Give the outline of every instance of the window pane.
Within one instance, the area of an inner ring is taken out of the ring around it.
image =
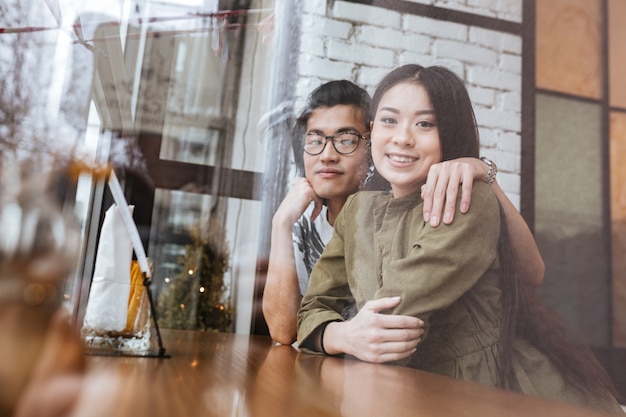
[[[161,145],[160,159],[186,162],[194,164],[215,166],[223,161],[218,160],[218,148],[220,136],[220,132],[215,130],[190,126],[181,125],[167,125],[164,129],[163,141]]]
[[[601,37],[600,32],[601,20],[599,0],[537,0],[536,5],[536,33],[537,37],[536,48],[536,82],[538,88],[556,91],[593,98],[601,98],[602,91],[601,50]]]
[[[606,238],[603,233],[603,213],[602,174],[603,168],[601,134],[601,108],[597,105],[543,95],[537,95],[535,196],[536,221],[535,228],[536,238],[546,265],[546,274],[544,282],[540,288],[541,293],[550,304],[588,337],[591,344],[606,346],[609,339],[609,295],[608,258],[605,248]]]
[[[241,199],[217,197],[210,195],[157,189],[150,233],[149,256],[153,263],[154,271],[153,290],[158,301],[160,325],[167,328],[192,329],[216,329],[222,331],[231,331],[236,328],[249,329],[252,304],[252,290],[256,261],[256,243],[258,239],[258,218],[261,202]]]
[[[626,258],[622,255],[626,253],[626,140],[626,113],[613,112],[610,118],[610,143],[611,203],[611,216],[613,267],[613,326],[614,335],[613,345],[620,347],[626,347]]]
[[[257,29],[272,15],[274,0],[249,2],[250,10],[238,10],[244,2],[214,0],[97,2],[61,1],[62,21],[54,14],[56,2],[10,0],[0,14],[0,50],[7,65],[0,65],[0,152],[3,157],[42,154],[42,165],[57,155],[60,165],[77,156],[87,165],[116,167],[128,203],[135,206],[133,214],[143,243],[154,265],[154,292],[158,297],[167,277],[170,281],[184,272],[186,250],[195,244],[191,231],[198,230],[211,218],[224,229],[229,254],[228,269],[223,273],[223,290],[212,304],[232,308],[230,329],[245,333],[250,329],[253,291],[262,204],[260,187],[265,168],[266,129],[274,74],[273,67],[275,50],[267,24],[265,34]],[[68,212],[75,199],[75,213],[81,227],[81,256],[75,274],[67,283],[66,301],[80,327],[88,299],[103,214],[113,202],[102,177],[84,173],[73,196],[67,195]],[[197,287],[196,300],[211,293],[210,289]]]

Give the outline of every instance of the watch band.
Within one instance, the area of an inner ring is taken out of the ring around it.
[[[498,172],[498,169],[495,163],[491,160],[485,157],[481,157],[480,160],[487,164],[489,168],[486,176],[484,180],[483,181],[488,185],[492,184],[495,179]]]

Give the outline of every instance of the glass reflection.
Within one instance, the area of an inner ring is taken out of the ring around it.
[[[237,245],[227,255],[216,302],[217,317],[228,311],[228,324],[219,328],[230,331],[235,330],[235,294],[240,294],[243,314],[238,325],[243,333],[249,331],[252,289],[238,288],[233,282],[253,286],[256,245],[240,242],[257,242],[258,217],[241,215],[243,211],[258,212],[260,176],[264,165],[264,146],[256,130],[267,107],[264,89],[251,87],[268,85],[271,44],[260,42],[269,36],[267,23],[275,2],[267,0],[244,1],[190,0],[155,1],[107,0],[97,3],[69,0],[39,2],[9,0],[0,6],[0,55],[5,65],[0,65],[0,150],[5,157],[37,153],[64,161],[78,158],[88,166],[113,165],[122,181],[129,204],[135,205],[134,219],[155,269],[153,291],[157,297],[164,286],[172,286],[184,265],[179,260],[205,223],[218,223],[227,245]],[[87,299],[100,226],[111,199],[103,179],[83,172],[71,197],[74,214],[81,226],[81,250],[75,276],[67,285],[66,303],[80,324]],[[216,292],[207,284],[193,294],[207,296]],[[234,123],[242,111],[248,118],[245,125]]]

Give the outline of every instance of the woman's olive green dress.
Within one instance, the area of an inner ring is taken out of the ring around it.
[[[500,303],[500,267],[497,246],[500,235],[500,212],[496,197],[485,183],[475,182],[470,211],[466,215],[456,214],[452,225],[442,224],[435,229],[423,221],[422,201],[418,192],[397,199],[385,192],[360,192],[350,197],[336,221],[334,234],[312,272],[308,290],[303,299],[298,318],[298,339],[300,346],[310,345],[309,338],[319,326],[329,321],[344,320],[339,312],[354,299],[359,310],[369,300],[387,296],[402,296],[402,303],[390,313],[420,317],[426,324],[426,332],[416,352],[405,364],[420,369],[492,386],[496,386],[496,361],[499,331]],[[583,398],[579,391],[567,384],[545,356],[524,340],[516,340],[512,354],[515,372],[522,392],[551,399],[608,410],[621,411],[615,399]]]

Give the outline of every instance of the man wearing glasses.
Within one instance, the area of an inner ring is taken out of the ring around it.
[[[369,130],[369,112],[370,98],[368,92],[348,81],[330,81],[320,86],[311,93],[304,108],[296,122],[296,137],[303,151],[304,178],[298,178],[274,215],[272,225],[271,246],[266,283],[263,298],[263,311],[273,340],[283,344],[292,344],[296,339],[296,319],[302,296],[306,290],[310,273],[332,235],[334,221],[349,196],[359,190],[371,173],[369,145],[366,135]]]

